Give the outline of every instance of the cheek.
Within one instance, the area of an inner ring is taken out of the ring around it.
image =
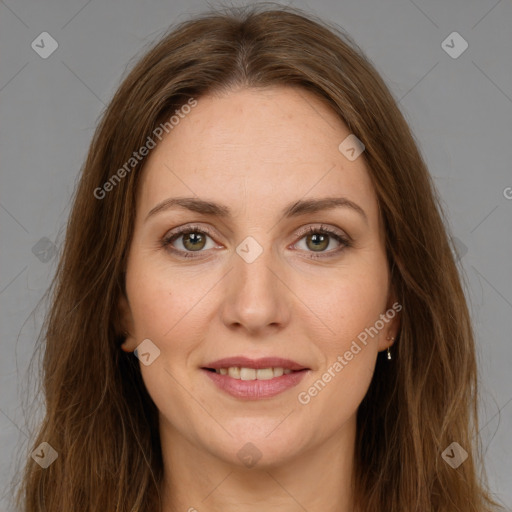
[[[309,305],[323,325],[325,335],[310,338],[323,343],[322,352],[332,356],[332,352],[341,350],[367,328],[374,325],[385,310],[388,298],[388,277],[387,266],[384,259],[377,255],[369,260],[361,260],[356,264],[351,264],[325,275],[309,281],[307,286],[301,285],[297,281],[297,286],[301,288],[300,295],[305,304]]]
[[[314,305],[314,312],[323,322],[316,326],[309,324],[308,338],[314,342],[323,362],[322,367],[301,388],[302,395],[298,397],[298,402],[321,415],[329,415],[335,424],[341,423],[354,413],[364,397],[372,379],[378,350],[378,338],[387,334],[385,330],[375,330],[376,322],[380,320],[380,315],[385,313],[388,296],[388,277],[387,266],[382,255],[377,255],[369,260],[360,259],[360,265],[349,265],[336,273],[335,277],[317,280],[317,288],[303,288],[302,292],[305,303]]]
[[[315,429],[315,439],[321,439],[330,435],[351,419],[354,420],[357,410],[367,392],[373,376],[378,350],[378,335],[370,336],[365,330],[375,325],[386,305],[386,294],[374,286],[359,287],[354,281],[333,291],[325,302],[326,306],[330,308],[329,320],[329,336],[315,336],[311,331],[308,337],[314,341],[323,363],[299,389],[297,395],[298,409],[309,418],[322,418]]]
[[[201,318],[205,316],[201,299],[211,286],[201,278],[186,277],[186,272],[170,274],[170,270],[147,265],[147,260],[143,256],[132,261],[128,271],[126,285],[135,329],[134,334],[139,343],[145,339],[150,339],[160,350],[159,356],[148,366],[140,363],[141,376],[148,392],[160,413],[160,421],[164,421],[181,431],[187,431],[192,435],[196,430],[193,413],[185,414],[181,413],[195,407],[195,401],[189,398],[198,394],[190,383],[188,363],[190,354],[201,342]],[[201,415],[201,410],[199,406],[196,415]]]
[[[207,271],[199,275],[187,269],[177,269],[169,266],[163,267],[158,264],[152,265],[148,264],[149,259],[142,256],[133,259],[127,273],[127,291],[134,320],[136,335],[140,338],[148,338],[153,339],[160,344],[165,344],[164,340],[175,339],[186,324],[188,327],[199,324],[190,322],[190,318],[204,315],[204,307],[208,300],[207,294],[213,283],[213,278]]]

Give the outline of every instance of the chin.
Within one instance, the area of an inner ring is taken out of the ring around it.
[[[206,443],[209,451],[229,464],[250,468],[268,469],[277,467],[292,461],[309,448],[312,437],[298,427],[292,430],[288,424],[286,428],[280,429],[278,425],[282,419],[267,421],[260,420],[255,426],[254,421],[238,422],[236,427],[228,425],[226,429],[231,433],[232,437],[227,435],[220,439],[215,440],[211,438]]]

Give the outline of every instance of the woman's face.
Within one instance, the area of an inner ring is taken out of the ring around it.
[[[390,344],[386,337],[396,335],[398,316],[386,314],[393,304],[377,201],[362,155],[338,148],[351,132],[328,107],[306,91],[289,88],[271,88],[263,90],[246,89],[220,96],[204,96],[148,156],[137,197],[135,229],[128,260],[126,279],[127,300],[122,303],[126,330],[130,333],[122,348],[132,351],[144,341],[137,353],[145,386],[160,412],[161,438],[231,463],[270,465],[289,460],[355,431],[355,413],[370,384],[378,352]],[[324,199],[338,199],[336,203],[321,204]]]

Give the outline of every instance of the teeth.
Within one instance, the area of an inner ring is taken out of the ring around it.
[[[251,380],[255,380],[256,378],[256,370],[252,368],[240,368],[240,376],[241,380],[246,380],[244,381]]]
[[[269,380],[275,377],[281,377],[279,376],[290,374],[293,370],[281,368],[283,367],[258,369],[242,367],[230,367],[228,368],[215,369],[215,373],[223,375],[227,375],[232,378],[239,379],[246,381],[255,380]]]
[[[266,369],[257,369],[255,377],[259,380],[268,380],[273,378],[274,376],[274,372],[272,368],[268,368]]]
[[[230,367],[228,370],[228,375],[233,378],[238,379],[242,378],[241,377],[240,372],[241,374],[240,369],[239,367]]]

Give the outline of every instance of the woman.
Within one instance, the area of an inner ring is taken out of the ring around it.
[[[478,446],[474,446],[477,423],[475,349],[470,320],[434,187],[407,125],[383,81],[355,44],[344,34],[293,9],[256,9],[207,14],[180,25],[149,51],[123,81],[96,131],[76,194],[45,332],[43,379],[47,408],[18,498],[23,510],[229,511],[268,510],[428,512],[490,511],[494,505],[479,477]],[[55,455],[45,469],[36,459],[50,452]]]

